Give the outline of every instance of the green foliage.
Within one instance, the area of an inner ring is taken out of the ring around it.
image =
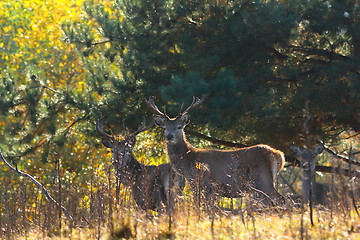
[[[359,7],[355,1],[294,1],[290,2],[270,1],[167,1],[118,1],[105,5],[97,1],[87,1],[84,6],[89,19],[95,26],[91,28],[81,23],[63,25],[69,40],[83,52],[92,53],[84,55],[90,75],[88,85],[102,96],[105,108],[100,107],[99,114],[112,118],[120,118],[124,125],[134,128],[133,120],[141,117],[146,110],[142,100],[153,95],[158,97],[159,106],[168,106],[167,110],[170,115],[176,115],[182,104],[188,104],[193,95],[204,95],[207,99],[201,107],[192,113],[192,119],[199,125],[207,125],[214,136],[245,134],[256,142],[264,142],[284,148],[291,142],[300,142],[301,138],[305,102],[309,101],[311,119],[310,126],[314,139],[321,139],[328,142],[346,129],[359,130],[359,105],[358,56],[356,48],[357,35],[360,19],[356,18]],[[328,134],[329,129],[337,129],[337,134]]]

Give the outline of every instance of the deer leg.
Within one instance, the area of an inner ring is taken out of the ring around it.
[[[262,167],[264,168],[259,169],[259,172],[254,178],[255,196],[263,203],[266,205],[270,205],[274,204],[274,200],[277,200],[278,197],[279,199],[281,195],[275,190],[272,175],[270,171],[270,169],[266,169],[266,167]]]
[[[155,202],[155,207],[157,212],[160,217],[167,209],[167,202],[165,194],[163,189],[161,188],[159,188],[155,190],[154,194],[155,194],[154,198]],[[164,206],[165,204],[165,208],[164,210]]]
[[[173,211],[174,203],[173,198],[174,200],[174,194],[172,190],[173,186],[174,188],[173,176],[170,169],[169,170],[164,176],[163,174],[161,181],[163,188],[162,187],[163,193],[163,201],[166,208],[166,210],[167,214],[171,214]]]
[[[200,208],[201,198],[201,188],[199,183],[197,182],[192,182],[188,181],[190,182],[191,189],[193,193],[193,197],[195,205]]]
[[[214,208],[215,196],[214,192],[215,193],[213,186],[210,184],[205,184],[204,189],[204,193],[206,206],[211,212]]]

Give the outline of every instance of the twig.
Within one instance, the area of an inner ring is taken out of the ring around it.
[[[42,84],[42,87],[51,91],[55,93],[60,95],[64,95],[64,94],[52,88]]]
[[[21,171],[16,168],[9,163],[4,157],[1,151],[0,152],[0,157],[3,162],[12,170],[20,175],[28,178],[40,188],[45,196],[48,197],[46,198],[55,204],[55,205],[62,209],[62,210],[68,219],[73,223],[74,221],[73,217],[68,213],[67,209],[56,201],[49,193],[43,185],[39,182],[32,176],[31,175]]]

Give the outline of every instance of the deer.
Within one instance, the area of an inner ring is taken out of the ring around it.
[[[331,202],[340,200],[340,199],[344,200],[346,197],[350,197],[353,201],[359,197],[360,189],[353,186],[350,187],[352,181],[351,180],[347,183],[344,183],[340,186],[335,184],[321,183],[316,181],[316,166],[317,162],[316,157],[323,152],[324,146],[322,145],[316,145],[313,149],[306,147],[299,147],[294,145],[290,145],[290,148],[297,157],[299,161],[302,172],[302,179],[301,177],[302,185],[302,198],[306,203],[311,199],[312,203],[320,205],[329,205]]]
[[[330,191],[330,185],[328,184],[320,183],[316,182],[315,176],[316,174],[315,168],[317,163],[316,156],[322,153],[323,149],[323,145],[318,145],[313,149],[305,147],[299,147],[294,145],[290,145],[291,151],[296,155],[298,160],[299,160],[302,174],[301,178],[302,188],[302,198],[306,203],[310,198],[310,193],[312,202],[317,203],[323,204],[327,203],[328,198],[328,194]]]
[[[283,196],[275,189],[274,182],[279,171],[283,169],[284,165],[284,154],[280,151],[263,144],[232,150],[199,149],[193,146],[187,141],[184,129],[190,123],[190,118],[189,111],[202,103],[204,98],[193,97],[193,101],[188,108],[178,114],[175,118],[171,118],[159,110],[154,101],[154,97],[150,97],[149,99],[145,99],[147,106],[156,114],[152,117],[156,125],[164,129],[167,152],[171,164],[175,170],[186,178],[189,183],[195,197],[199,197],[194,193],[200,188],[203,190],[206,201],[214,196],[233,198],[243,197],[246,192],[250,192],[254,193],[255,198],[266,204],[274,204],[284,201]]]
[[[315,169],[317,161],[316,159],[317,155],[321,154],[323,150],[323,145],[317,145],[313,149],[306,147],[299,147],[294,145],[290,145],[290,148],[296,156],[299,161],[302,172],[301,182],[302,180],[302,197],[305,202],[310,201],[310,193],[311,195],[311,199],[313,203],[320,204],[326,204],[328,200],[329,196],[328,195],[330,191],[330,185],[328,184],[320,183],[316,182],[316,177],[315,179],[316,171]]]
[[[177,196],[180,195],[185,185],[185,180],[183,176],[175,173],[172,169],[170,164],[166,163],[158,165],[144,165],[137,160],[133,153],[133,148],[136,142],[136,136],[140,133],[147,130],[153,126],[153,121],[149,126],[145,126],[145,120],[135,133],[125,136],[124,140],[120,141],[117,141],[114,136],[107,133],[103,130],[103,120],[98,120],[96,126],[99,133],[103,136],[102,141],[103,145],[112,150],[112,163],[116,173],[116,175],[124,186],[131,188],[133,198],[140,209],[157,211],[160,216],[164,212],[171,214],[174,209],[175,201]]]

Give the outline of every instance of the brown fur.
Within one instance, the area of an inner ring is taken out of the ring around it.
[[[167,143],[167,150],[172,166],[187,179],[194,190],[197,189],[196,183],[204,190],[206,198],[213,194],[226,197],[239,197],[243,195],[244,191],[252,190],[260,198],[266,202],[283,199],[274,187],[274,181],[278,171],[282,169],[284,165],[284,156],[282,152],[264,144],[233,150],[222,150],[198,149],[192,146],[187,142],[184,131],[185,126],[189,123],[189,117],[186,112],[175,118],[170,118],[165,115],[157,115],[153,117],[156,124],[164,129]]]

